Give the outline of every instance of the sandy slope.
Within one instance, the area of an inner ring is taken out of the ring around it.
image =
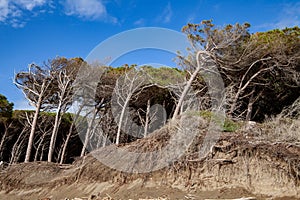
[[[205,159],[193,161],[194,150],[203,138],[199,137],[191,146],[187,154],[178,161],[163,169],[146,174],[128,173],[119,172],[104,165],[90,154],[70,165],[61,165],[43,162],[33,163],[22,163],[13,165],[1,171],[0,181],[1,185],[0,199],[39,199],[47,197],[53,199],[60,199],[80,197],[87,199],[93,194],[98,195],[102,198],[110,196],[115,199],[137,199],[148,198],[183,199],[225,199],[247,197],[255,197],[259,199],[300,199],[300,146],[284,143],[272,143],[259,140],[254,137],[250,137],[240,133],[222,133],[219,141],[214,147],[212,151]],[[118,147],[132,149],[138,146],[149,145],[154,139],[156,144],[161,142],[160,138],[165,138],[168,134],[161,132],[143,140]],[[110,147],[99,149],[97,153],[103,155],[110,151]]]

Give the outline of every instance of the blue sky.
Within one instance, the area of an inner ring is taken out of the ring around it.
[[[141,27],[160,27],[179,31],[187,22],[197,23],[205,19],[213,19],[214,24],[220,26],[231,23],[241,23],[248,22],[252,25],[249,31],[254,32],[300,25],[300,1],[294,0],[250,0],[223,1],[209,0],[188,1],[178,0],[169,1],[157,0],[58,0],[0,0],[0,94],[4,94],[11,101],[15,104],[15,109],[27,108],[28,104],[21,91],[13,85],[12,80],[14,73],[26,69],[28,65],[33,62],[40,64],[57,56],[86,58],[91,51],[101,42],[123,31]],[[129,63],[160,63],[164,61],[171,66],[171,56],[166,53],[161,54],[164,59],[156,60],[150,60],[151,56],[145,57],[140,54],[130,53],[127,58],[122,57],[116,64]],[[148,51],[149,55],[157,53]]]

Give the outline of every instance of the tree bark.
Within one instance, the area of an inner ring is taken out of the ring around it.
[[[65,156],[67,149],[68,144],[72,135],[75,124],[77,121],[84,106],[84,104],[82,104],[79,108],[77,112],[76,113],[75,117],[74,117],[70,127],[69,130],[67,137],[63,146],[63,148],[60,160],[60,162],[58,163],[63,164],[65,160]]]
[[[118,146],[120,138],[120,137],[122,126],[122,124],[124,116],[126,109],[127,106],[130,100],[131,96],[132,95],[128,95],[126,99],[122,108],[121,114],[120,117],[118,124],[117,134],[116,139],[116,143]]]
[[[174,119],[178,116],[183,103],[184,99],[188,92],[191,87],[192,83],[196,77],[199,72],[200,72],[201,66],[199,60],[199,55],[204,52],[202,51],[198,51],[196,57],[197,61],[197,65],[196,70],[195,70],[186,84],[186,85],[178,101],[178,103],[175,109],[172,119]]]
[[[59,126],[61,121],[61,116],[62,102],[59,102],[59,103],[56,114],[55,118],[55,122],[53,130],[51,137],[49,149],[48,156],[48,162],[52,162],[53,152],[54,154],[55,144],[56,140]]]
[[[80,156],[81,157],[83,157],[85,153],[86,148],[87,148],[90,135],[91,131],[92,131],[94,122],[97,114],[98,112],[97,108],[95,108],[92,118],[89,124],[88,123],[88,127],[85,137],[84,146],[83,144],[82,150]]]
[[[256,63],[263,61],[269,60],[272,58],[270,57],[266,58],[264,58],[257,60],[256,61],[252,63],[243,76],[241,80],[239,85],[238,90],[233,100],[230,110],[229,114],[232,116],[237,104],[237,102],[242,92],[246,89],[253,79],[259,75],[263,72],[266,71],[270,70],[274,67],[264,68],[262,69],[257,72],[249,78],[245,84],[243,84],[246,77],[248,73]]]
[[[9,132],[8,130],[9,130],[13,123],[11,122],[10,121],[8,126],[6,123],[7,122],[4,122],[5,130],[3,135],[1,139],[0,148],[0,157],[2,160],[3,152],[4,149],[2,148],[4,147],[4,143],[6,139]]]
[[[36,127],[39,114],[42,103],[44,93],[43,95],[43,93],[45,85],[45,81],[44,81],[41,88],[41,93],[39,95],[38,101],[36,105],[36,108],[33,121],[32,124],[31,131],[29,137],[26,153],[25,157],[25,161],[23,162],[29,162],[30,160],[31,153],[32,149],[33,143],[35,132]]]
[[[68,144],[72,134],[74,125],[74,123],[73,121],[69,129],[69,133],[68,133],[67,137],[63,146],[63,148],[60,160],[60,162],[58,163],[62,164],[64,163],[65,157],[66,152]]]
[[[149,117],[150,113],[150,99],[148,99],[147,103],[147,107],[145,119],[144,133],[144,137],[146,137],[148,133],[148,129],[149,123],[150,119],[149,121],[150,115]]]
[[[34,159],[35,162],[38,161],[38,155],[41,148],[44,142],[45,137],[47,134],[47,132],[44,132],[40,141],[36,150],[35,156]]]
[[[11,153],[10,164],[13,164],[15,161],[16,155],[19,148],[18,149],[18,145],[21,145],[22,144],[22,140],[21,140],[23,136],[23,141],[25,138],[26,134],[24,134],[26,131],[26,127],[24,128],[23,129],[19,135],[12,148]]]

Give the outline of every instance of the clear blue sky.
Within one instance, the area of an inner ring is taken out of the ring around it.
[[[93,48],[106,39],[120,32],[140,27],[162,27],[178,31],[188,22],[197,23],[205,19],[213,19],[214,24],[221,26],[230,23],[240,23],[249,22],[252,26],[250,30],[252,32],[295,26],[300,24],[300,1],[294,0],[250,0],[228,1],[204,0],[193,1],[173,0],[166,1],[162,0],[49,0],[0,0],[0,93],[8,97],[15,105],[15,109],[26,108],[28,104],[23,95],[12,83],[14,73],[27,68],[28,64],[34,62],[39,64],[57,56],[85,58]],[[127,63],[138,62],[144,62],[143,60],[134,60],[134,55],[131,55]],[[139,59],[143,56],[135,55]]]

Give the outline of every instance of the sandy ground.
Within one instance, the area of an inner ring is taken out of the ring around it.
[[[293,200],[300,199],[300,146],[282,143],[276,144],[247,138],[240,134],[228,134],[224,133],[210,155],[206,159],[195,162],[190,162],[185,158],[164,169],[146,174],[140,174],[124,173],[105,166],[90,154],[70,165],[61,165],[53,163],[41,162],[16,164],[0,170],[0,200],[39,199],[51,200],[80,199],[164,199],[238,199],[244,197],[251,197],[255,199]],[[131,149],[142,143],[149,146],[149,142],[141,140],[129,145]],[[99,153],[107,153],[108,149],[99,149]]]

